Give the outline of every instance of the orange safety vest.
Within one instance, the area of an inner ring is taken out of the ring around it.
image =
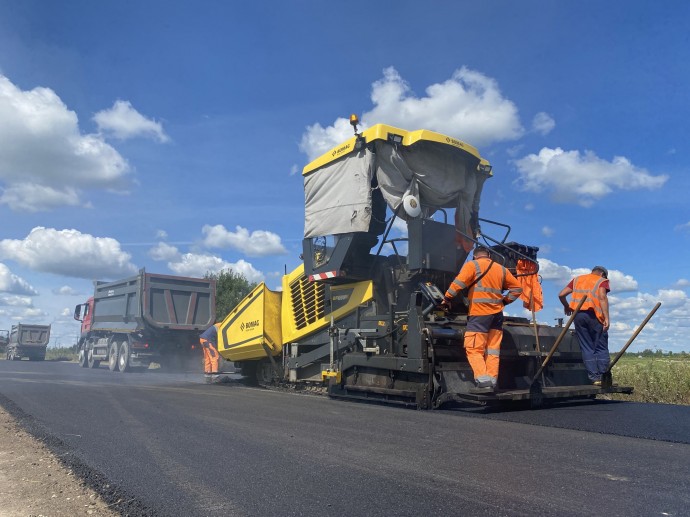
[[[516,300],[522,292],[519,282],[504,266],[491,261],[487,258],[479,258],[466,263],[449,287],[445,295],[446,299],[452,299],[462,290],[471,285],[468,296],[470,304],[469,309],[469,315],[486,315],[495,314],[503,310],[503,306]],[[509,290],[508,296],[503,296],[503,290]],[[475,279],[481,276],[480,280],[474,284]],[[482,275],[488,269],[487,274]]]
[[[544,304],[543,299],[543,291],[538,279],[537,270],[537,265],[534,261],[523,259],[518,259],[516,267],[516,271],[519,276],[517,278],[524,290],[520,296],[523,301],[523,307],[529,310],[533,310],[537,312],[543,309]]]
[[[598,320],[603,324],[605,320],[603,312],[598,295],[598,291],[601,284],[608,280],[596,274],[591,273],[576,277],[573,281],[573,291],[571,300],[569,305],[571,309],[575,310],[581,299],[587,295],[587,299],[583,304],[579,311],[593,310]]]

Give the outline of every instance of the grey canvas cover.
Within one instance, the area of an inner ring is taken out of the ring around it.
[[[370,150],[363,148],[362,150],[352,153],[309,174],[304,177],[305,203],[305,238],[356,232],[367,232],[371,221],[371,180],[373,176],[374,155]]]
[[[409,146],[396,145],[384,140],[375,140],[373,147],[374,153],[367,146],[304,176],[305,200],[305,238],[353,232],[367,232],[371,221],[371,181],[375,174],[378,185],[388,206],[395,212],[408,191],[418,189],[420,203],[429,215],[439,208],[456,208],[456,225],[461,232],[470,234],[472,215],[478,213],[482,187],[489,174],[478,171],[479,159],[468,153],[451,146],[429,141],[421,141]],[[400,210],[397,215],[406,218],[404,211]]]

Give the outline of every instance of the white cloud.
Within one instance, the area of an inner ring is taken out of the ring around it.
[[[68,308],[63,308],[61,312],[60,311],[60,315],[62,318],[71,319],[73,315],[73,313],[72,309]]]
[[[543,148],[538,155],[532,154],[515,161],[520,177],[518,181],[525,190],[535,192],[550,191],[552,200],[561,203],[574,203],[587,207],[610,193],[615,189],[628,190],[651,189],[659,188],[669,179],[667,175],[654,176],[644,169],[636,167],[625,157],[616,157],[610,162],[600,158],[590,151],[586,151],[582,154],[578,151],[564,151],[560,148],[553,149]]]
[[[276,234],[268,231],[258,230],[250,233],[247,229],[240,226],[236,226],[236,232],[229,232],[223,225],[216,225],[214,226],[206,225],[201,229],[205,237],[203,242],[206,247],[213,248],[233,248],[243,253],[248,256],[257,257],[261,256],[285,254],[287,251],[281,242],[281,238]]]
[[[626,275],[619,271],[615,270],[609,270],[608,280],[609,279],[612,292],[630,292],[637,291],[638,287],[638,282],[630,275]]]
[[[35,288],[28,283],[27,281],[12,273],[8,267],[4,264],[0,262],[0,292],[5,292],[18,295],[26,295],[33,296],[38,294]]]
[[[103,278],[111,278],[135,273],[137,269],[130,261],[131,255],[121,250],[119,241],[111,238],[97,237],[72,229],[58,230],[51,228],[35,227],[24,240],[6,239],[0,240],[0,258],[9,259],[33,270],[86,279]]]
[[[298,165],[294,164],[291,167],[289,176],[293,176],[295,175],[300,171],[300,167]]]
[[[130,168],[125,159],[99,135],[81,134],[76,113],[68,109],[58,96],[50,89],[39,87],[26,91],[19,89],[6,77],[0,74],[0,183],[3,192],[0,198],[0,204],[7,204],[11,209],[36,211],[63,205],[73,206],[81,203],[79,199],[81,190],[89,188],[122,189],[127,185],[126,178]]]
[[[570,267],[560,265],[548,259],[542,258],[538,258],[539,268],[539,275],[545,280],[551,280],[564,286],[573,278],[573,273]]]
[[[159,240],[164,240],[168,238],[168,233],[164,230],[161,229],[157,230],[155,238]]]
[[[148,253],[150,257],[154,260],[159,261],[172,261],[176,260],[179,256],[179,252],[177,248],[168,244],[160,241],[157,245],[150,249]]]
[[[18,312],[14,312],[13,319],[22,322],[27,322],[27,321],[44,323],[44,319],[50,315],[41,309],[34,307],[27,307]]]
[[[575,276],[586,274],[591,272],[591,268],[571,268],[567,266],[560,265],[548,259],[542,258],[538,258],[540,276],[545,280],[551,280],[561,287],[565,287]],[[611,292],[614,293],[637,291],[638,287],[638,283],[631,275],[627,275],[619,271],[609,269],[608,276]]]
[[[658,301],[660,301],[667,306],[674,307],[678,307],[682,306],[687,302],[688,298],[687,294],[681,290],[658,290]]]
[[[544,226],[541,231],[542,234],[547,237],[550,237],[554,235],[555,231],[554,229],[548,226]]]
[[[676,282],[675,286],[681,288],[685,288],[690,287],[690,280],[682,278]]]
[[[545,135],[549,133],[553,130],[555,126],[555,122],[553,118],[548,114],[544,112],[540,112],[535,115],[532,122],[532,130],[542,135]]]
[[[222,270],[231,270],[244,276],[249,282],[260,282],[264,280],[264,275],[249,263],[243,260],[233,263],[226,262],[222,258],[211,255],[203,255],[191,253],[187,253],[180,256],[177,261],[167,263],[168,267],[177,274],[182,276],[203,277],[207,272],[216,273]]]
[[[408,227],[406,221],[405,221],[399,217],[394,220],[393,224],[393,228],[397,230],[400,234],[401,236],[406,237],[407,237],[408,233]]]
[[[530,212],[534,210],[535,208],[534,204],[532,203],[528,203],[524,206],[524,210],[528,212]]]
[[[124,140],[137,137],[143,137],[152,138],[163,143],[170,140],[163,130],[161,123],[147,118],[142,115],[133,107],[129,101],[118,100],[114,104],[112,108],[100,111],[93,117],[100,131],[118,139]]]
[[[77,206],[81,203],[78,192],[73,188],[69,187],[61,188],[54,188],[49,186],[29,183],[20,183],[11,185],[4,189],[0,197],[0,204],[6,204],[11,210],[29,212],[48,211],[61,206]]]
[[[475,146],[487,145],[494,142],[519,139],[525,132],[520,122],[517,108],[513,102],[504,98],[495,80],[478,72],[464,67],[456,71],[447,81],[428,86],[423,97],[416,97],[410,87],[392,66],[383,71],[384,77],[372,84],[371,98],[374,108],[361,116],[362,128],[379,123],[384,123],[410,130],[427,129],[450,135]],[[348,119],[339,118],[331,126],[324,128],[318,123],[308,127],[301,140],[300,149],[313,159],[354,135]]]
[[[690,222],[689,222],[682,224],[675,227],[675,230],[678,231],[686,232],[690,233]]]
[[[6,306],[17,307],[32,307],[33,305],[32,299],[30,297],[24,296],[10,295],[12,296],[0,296],[0,305]]]
[[[58,288],[52,290],[52,293],[56,295],[63,296],[74,296],[82,294],[80,293],[70,286],[66,285],[65,285]]]

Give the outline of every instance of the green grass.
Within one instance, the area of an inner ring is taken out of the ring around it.
[[[612,395],[612,399],[645,402],[690,405],[690,359],[686,356],[671,357],[667,358],[624,356],[615,366],[612,371],[614,382],[622,386],[631,386],[635,388],[632,395]]]
[[[72,346],[73,347],[48,347],[46,353],[46,360],[51,361],[77,361],[77,356],[76,347]]]

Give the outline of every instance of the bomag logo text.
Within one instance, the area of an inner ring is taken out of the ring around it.
[[[242,331],[251,330],[259,326],[259,320],[254,320],[250,321],[240,323],[240,328]]]
[[[333,301],[346,301],[349,299],[349,295],[345,294],[341,295],[337,295],[332,297]]]
[[[334,150],[332,153],[333,158],[334,157],[346,151],[350,148],[350,144],[346,144],[339,148]]]
[[[464,147],[464,145],[462,142],[458,140],[453,138],[447,137],[446,140],[449,144],[460,147]]]

